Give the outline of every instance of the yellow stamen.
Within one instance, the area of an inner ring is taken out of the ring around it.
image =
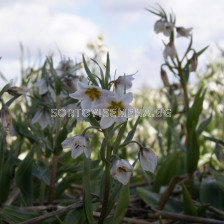
[[[91,101],[95,101],[93,100],[98,99],[100,98],[102,94],[98,89],[93,87],[94,88],[87,88],[85,92],[85,94],[89,97]]]

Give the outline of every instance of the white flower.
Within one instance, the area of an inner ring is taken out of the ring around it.
[[[77,91],[74,93],[68,95],[73,98],[81,101],[81,105],[82,109],[91,109],[95,105],[102,103],[102,100],[109,95],[113,94],[110,91],[102,89],[99,87],[91,85],[89,85],[79,81],[77,84]]]
[[[70,148],[72,149],[72,158],[76,159],[79,156],[84,152],[86,158],[90,158],[90,147],[88,139],[84,136],[80,135],[76,136],[75,136],[68,138],[61,143],[63,149]]]
[[[180,27],[176,27],[177,33],[177,37],[186,37],[187,38],[191,36],[191,32],[193,28],[188,28]]]
[[[113,96],[108,96],[106,100],[102,103],[98,105],[95,106],[95,114],[101,116],[100,126],[102,129],[106,129],[116,122],[119,123],[125,122],[128,117],[133,117],[134,115],[134,108],[128,104],[132,103],[133,97],[132,93],[123,94],[123,95],[115,93],[114,94]]]
[[[41,108],[43,109],[38,110],[31,121],[32,124],[37,123],[40,125],[42,130],[46,128],[49,125],[51,127],[53,122],[49,111],[48,112],[45,108]]]
[[[34,84],[33,86],[36,87],[40,88],[39,89],[39,94],[42,95],[48,92],[48,87],[45,79],[43,79],[45,78],[41,79],[35,83]]]
[[[112,166],[110,172],[113,178],[116,179],[124,185],[126,185],[129,181],[133,171],[133,168],[129,162],[129,161],[123,159],[119,159],[115,161]]]
[[[161,20],[156,21],[154,25],[154,30],[157,34],[161,32],[163,32],[164,28],[164,22],[166,21],[159,19]]]
[[[60,62],[56,69],[57,74],[59,77],[67,75],[76,75],[76,72],[78,68],[77,67],[74,63],[72,59],[71,61],[70,59],[68,60],[64,60],[60,61]]]
[[[143,170],[148,171],[154,173],[155,171],[155,170],[157,163],[157,157],[155,153],[152,149],[144,147],[145,148],[141,148],[140,151],[139,158],[140,164]]]
[[[1,117],[1,122],[2,128],[4,128],[6,130],[9,128],[12,122],[12,118],[9,108],[3,103],[2,102]]]
[[[166,46],[164,50],[163,55],[165,60],[169,57],[173,59],[174,58],[175,58],[177,54],[175,46],[173,42],[169,42]]]
[[[164,22],[163,33],[165,36],[170,36],[170,34],[173,30],[174,26],[172,23],[168,22]]]
[[[119,76],[117,80],[115,80],[115,92],[119,93],[124,94],[124,91],[131,88],[132,86],[132,81],[134,80],[133,76],[135,75],[127,75],[123,76]]]

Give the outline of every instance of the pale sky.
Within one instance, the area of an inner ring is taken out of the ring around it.
[[[109,0],[105,1],[99,0],[60,0],[0,0],[0,25],[1,29],[0,46],[1,52],[0,71],[9,79],[19,79],[20,73],[20,50],[19,43],[22,43],[25,49],[29,49],[30,59],[29,65],[33,65],[40,51],[43,58],[54,52],[56,59],[59,57],[59,50],[66,56],[72,59],[81,58],[81,53],[87,51],[86,44],[90,41],[95,41],[98,35],[104,35],[106,48],[110,52],[112,71],[116,69],[118,75],[128,74],[138,72],[135,77],[134,85],[138,90],[142,85],[154,87],[161,85],[159,72],[161,63],[163,63],[163,56],[162,58],[163,47],[162,40],[168,42],[167,38],[160,35],[156,35],[153,30],[154,22],[159,19],[145,10],[144,8],[149,8],[157,2],[170,12],[175,12],[177,19],[176,26],[193,27],[194,45],[195,49],[199,50],[210,44],[210,48],[200,61],[200,68],[205,67],[206,63],[213,53],[217,52],[216,43],[224,47],[224,27],[223,18],[224,0],[165,0],[154,1],[148,0]],[[179,38],[176,44],[178,49],[188,45],[188,40]],[[0,80],[0,87],[4,84]]]

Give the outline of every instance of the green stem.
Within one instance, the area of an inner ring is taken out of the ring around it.
[[[51,179],[50,183],[49,192],[48,202],[49,204],[53,204],[54,198],[54,194],[56,178],[57,166],[58,160],[58,156],[56,154],[56,148],[57,140],[61,126],[61,121],[59,116],[57,116],[56,119],[56,132],[54,140],[53,153],[53,161],[52,166]],[[58,95],[56,95],[56,101],[57,109],[60,109],[60,96]]]
[[[187,113],[189,109],[189,100],[188,95],[187,84],[184,76],[182,66],[181,68],[181,63],[177,57],[178,65],[178,71],[180,79],[181,84],[183,89],[184,95],[184,96],[185,112]]]
[[[182,87],[184,92],[184,97],[185,111],[186,117],[189,110],[189,103],[188,92],[187,85],[181,64],[178,57],[177,56],[178,66],[178,70]],[[194,180],[193,175],[192,173],[188,173],[190,189],[191,194],[193,198],[195,197],[194,186]],[[191,132],[188,131],[187,133],[186,144],[188,150],[191,144]]]
[[[103,224],[104,220],[105,219],[108,205],[110,190],[110,165],[109,163],[105,163],[105,179],[104,196],[102,206],[101,214],[99,220],[98,224]],[[109,160],[109,156],[110,157],[112,152],[110,143],[107,144],[106,160]],[[106,133],[105,131],[105,135],[106,137]]]

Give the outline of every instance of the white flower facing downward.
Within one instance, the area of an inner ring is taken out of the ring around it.
[[[159,19],[161,20],[156,21],[154,25],[154,30],[156,34],[157,32],[157,34],[164,31],[164,22],[166,21]]]
[[[63,149],[70,148],[72,149],[71,154],[72,154],[72,158],[76,159],[79,156],[83,153],[85,154],[86,158],[90,158],[90,147],[88,139],[84,136],[80,135],[76,136],[75,136],[68,138],[61,143]]]
[[[173,42],[169,42],[166,46],[163,53],[164,58],[166,61],[168,57],[172,58],[172,59],[176,57],[177,54],[175,46]]]
[[[124,185],[128,184],[129,181],[133,171],[133,167],[132,166],[129,162],[129,161],[122,159],[117,159],[113,164],[111,168],[110,173],[112,177],[120,182]]]
[[[155,169],[157,165],[157,156],[153,150],[149,148],[143,147],[145,148],[141,148],[140,151],[139,158],[140,164],[143,170],[148,171],[152,173],[156,172],[155,171]]]
[[[48,112],[45,108],[41,108],[43,109],[38,110],[34,116],[31,121],[32,124],[37,123],[40,125],[42,130],[46,128],[49,125],[51,128],[53,123],[52,118],[49,111]]]
[[[124,76],[119,76],[117,80],[115,80],[115,92],[119,93],[120,94],[124,94],[124,91],[131,88],[132,86],[132,81],[134,80],[133,76],[135,75],[126,75]]]
[[[168,22],[164,22],[163,34],[166,36],[170,36],[170,34],[173,30],[174,27],[173,23]]]
[[[95,114],[101,116],[100,126],[103,130],[108,128],[115,123],[121,123],[126,121],[128,117],[133,117],[134,115],[134,108],[128,104],[132,103],[133,97],[132,93],[123,94],[121,95],[116,93],[115,92],[113,96],[108,96],[106,100],[102,103],[98,105],[96,105],[94,109],[95,109]]]
[[[36,87],[40,88],[39,89],[39,94],[42,95],[48,92],[48,87],[45,79],[43,79],[45,78],[41,79],[35,83],[34,84],[33,86]]]
[[[99,87],[91,85],[86,84],[82,82],[78,81],[77,84],[77,91],[74,93],[68,95],[73,98],[81,101],[81,105],[82,109],[92,109],[94,105],[96,105],[102,103],[102,100],[109,95],[111,95],[111,92],[107,90],[102,89]]]
[[[180,27],[176,27],[177,33],[177,37],[186,37],[187,38],[191,36],[191,32],[193,28],[188,28]]]

